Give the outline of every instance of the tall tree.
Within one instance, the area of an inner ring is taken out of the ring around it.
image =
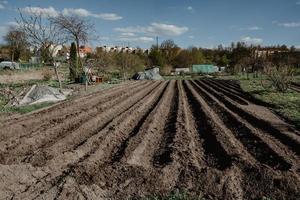
[[[154,46],[151,49],[151,50],[149,54],[149,58],[151,62],[152,65],[161,67],[161,68],[165,66],[166,62],[165,59],[162,54],[161,51]]]
[[[170,40],[166,40],[161,43],[160,50],[162,54],[163,57],[165,58],[166,64],[171,65],[175,58],[178,54],[180,50],[180,48],[173,42],[175,41],[168,39]]]
[[[10,25],[9,30],[5,36],[4,35],[4,40],[5,40],[10,49],[11,62],[12,61],[18,60],[23,52],[25,52],[28,45],[27,46],[26,36],[24,32],[19,29],[20,28],[13,26],[11,26]]]
[[[82,60],[80,56],[80,44],[84,42],[84,44],[88,42],[89,38],[94,30],[94,25],[87,20],[83,18],[76,15],[68,16],[66,16],[62,14],[60,14],[60,15],[51,19],[52,22],[58,27],[60,31],[68,35],[69,40],[74,41],[75,41],[77,50],[78,62],[81,67],[82,70],[85,74],[86,79],[85,80],[86,88],[87,90],[88,80],[88,72],[89,71],[84,68]]]
[[[67,38],[65,34],[61,32],[57,26],[51,21],[49,16],[45,16],[43,12],[37,12],[34,10],[31,11],[29,15],[24,15],[19,8],[20,17],[17,20],[18,25],[23,32],[25,33],[28,44],[33,48],[38,49],[39,51],[47,54],[50,64],[54,67],[55,73],[60,85],[60,91],[62,88],[62,84],[59,76],[58,71],[59,62],[57,62],[55,53],[59,47],[65,43]]]
[[[78,76],[78,72],[79,72],[78,68],[78,64],[77,51],[76,46],[74,42],[71,43],[70,52],[69,66],[70,74],[70,79],[73,81],[75,81]]]
[[[83,18],[76,15],[68,16],[66,16],[62,14],[59,15],[59,16],[52,18],[51,17],[51,21],[59,28],[59,30],[67,35],[70,41],[75,41],[77,51],[77,55],[79,62],[80,66],[83,67],[83,64],[80,55],[80,47],[83,42],[83,44],[87,43],[94,29],[94,25],[87,20]]]

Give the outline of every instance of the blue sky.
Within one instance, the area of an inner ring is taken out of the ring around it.
[[[9,24],[13,24],[18,14],[15,9],[20,8],[24,12],[41,11],[51,15],[56,15],[61,12],[67,15],[75,14],[89,19],[94,22],[99,40],[91,42],[93,46],[104,45],[122,45],[139,46],[145,48],[149,47],[155,43],[155,36],[159,36],[159,41],[166,39],[173,39],[176,43],[182,47],[194,46],[211,48],[221,44],[228,46],[231,42],[242,41],[251,44],[273,45],[280,44],[294,45],[300,48],[300,0],[146,0],[50,0],[0,0],[0,42],[3,42],[2,37],[5,33]],[[29,5],[32,9],[27,9]]]

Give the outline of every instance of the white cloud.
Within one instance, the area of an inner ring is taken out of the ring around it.
[[[193,37],[195,36],[191,35],[189,36],[188,37],[188,38],[193,39],[195,38]]]
[[[152,23],[147,29],[147,31],[154,34],[161,35],[176,36],[181,35],[189,30],[188,29],[187,27],[179,27],[175,25],[168,24],[156,23]]]
[[[300,22],[288,22],[286,23],[278,23],[278,25],[288,28],[293,28],[300,27]]]
[[[96,14],[89,11],[85,9],[81,8],[76,9],[72,8],[64,8],[62,12],[65,15],[77,15],[83,17],[92,17],[99,18],[105,20],[119,20],[124,18],[114,13],[104,13]]]
[[[47,8],[37,7],[25,7],[20,9],[21,11],[22,12],[23,12],[30,15],[34,14],[41,15],[45,17],[50,16],[50,17],[54,17],[59,15],[59,13],[56,9],[51,6]]]
[[[98,40],[103,40],[108,41],[110,38],[106,36],[100,36],[99,35]]]
[[[242,40],[240,41],[244,42],[248,44],[261,44],[263,41],[263,39],[259,38],[254,38],[247,36],[240,39]]]
[[[152,42],[155,40],[151,37],[122,37],[122,36],[118,38],[119,41],[132,42],[147,43]]]
[[[131,32],[124,32],[120,34],[122,35],[120,36],[131,37],[136,36],[136,34]]]
[[[115,28],[114,30],[119,32],[136,33],[144,33],[150,35],[158,35],[163,36],[161,35],[168,36],[178,36],[183,34],[189,30],[188,27],[181,27],[174,25],[170,24],[154,23],[153,23],[149,26],[144,27],[140,26],[132,27],[119,28]]]
[[[295,5],[300,5],[300,1],[299,1],[295,3],[297,4]]]
[[[251,26],[245,27],[231,26],[230,29],[234,29],[242,31],[256,31],[261,30],[264,28],[257,26]]]
[[[77,15],[83,17],[87,17],[91,15],[91,13],[85,9],[79,8],[80,9],[68,8],[64,8],[62,12],[63,15]]]
[[[115,28],[114,30],[119,32],[134,33],[141,33],[145,32],[144,29],[145,31],[145,27],[137,26],[135,27],[131,27],[119,28]]]
[[[5,8],[8,3],[7,1],[0,1],[0,9],[5,9]]]
[[[295,47],[296,49],[300,49],[300,45],[296,45]]]
[[[262,28],[257,26],[251,26],[253,27],[248,27],[247,30],[255,31],[258,30],[262,30]]]
[[[51,6],[47,8],[35,7],[26,7],[19,9],[23,12],[29,14],[43,14],[41,15],[45,17],[48,16],[53,17],[57,16],[61,13],[64,15],[70,16],[71,15],[76,15],[82,17],[93,17],[105,20],[119,20],[124,18],[114,13],[102,13],[96,14],[89,11],[85,9],[81,8],[76,8],[78,9],[72,8],[65,8],[60,12]]]
[[[118,15],[114,13],[104,13],[100,14],[94,14],[91,16],[105,20],[111,20],[109,21],[119,20],[123,18],[123,17]]]
[[[188,6],[186,9],[190,11],[193,11],[193,7],[192,6]]]

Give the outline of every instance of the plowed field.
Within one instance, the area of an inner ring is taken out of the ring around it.
[[[206,79],[197,81],[150,81],[130,82],[113,88],[65,102],[41,111],[15,118],[8,118],[0,120],[0,199],[123,199],[141,197],[156,194],[167,194],[177,189],[185,191],[192,196],[200,196],[206,199],[261,199],[265,197],[272,199],[300,199],[300,133],[283,121],[253,98],[242,91],[238,85],[230,81]]]

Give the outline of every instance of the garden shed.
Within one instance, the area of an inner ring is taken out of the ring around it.
[[[195,73],[206,73],[206,74],[218,72],[219,70],[220,69],[216,66],[209,64],[200,64],[198,65],[192,65],[192,72]]]

